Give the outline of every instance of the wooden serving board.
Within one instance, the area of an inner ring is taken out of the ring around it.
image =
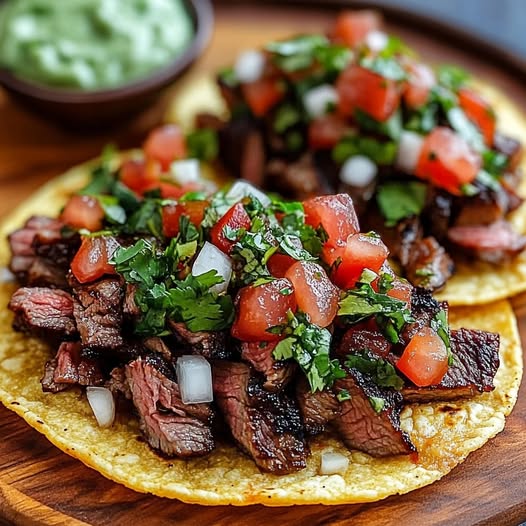
[[[503,432],[475,453],[443,480],[404,496],[396,496],[370,505],[304,506],[285,508],[245,507],[201,507],[136,493],[112,482],[55,448],[41,435],[8,410],[0,406],[0,524],[45,525],[112,525],[211,524],[229,526],[239,524],[335,525],[378,526],[393,524],[414,525],[511,525],[526,520],[526,492],[523,485],[526,472],[526,448],[522,445],[526,428],[526,396],[519,400]],[[149,114],[119,129],[88,136],[72,135],[32,116],[17,108],[0,90],[0,219],[45,181],[74,164],[96,155],[104,144],[111,141],[122,147],[138,145],[148,128],[162,109],[162,103]],[[215,36],[209,49],[193,71],[212,71],[230,62],[241,48],[256,46],[269,39],[328,27],[335,11],[329,8],[254,4],[250,5],[222,4],[218,6]],[[431,61],[456,63],[469,69],[504,90],[519,104],[524,103],[526,91],[519,79],[494,58],[487,48],[478,53],[468,52],[470,41],[464,46],[454,44],[450,33],[441,35],[437,26],[421,26],[412,18],[387,19],[389,29],[399,34]],[[526,337],[526,302],[519,297],[514,302],[523,341]],[[519,67],[515,73],[526,75]]]

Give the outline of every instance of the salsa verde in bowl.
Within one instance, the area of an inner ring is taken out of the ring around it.
[[[25,105],[60,122],[78,127],[90,127],[106,125],[144,109],[200,55],[209,40],[213,24],[213,12],[209,0],[134,0],[124,5],[114,0],[74,0],[65,4],[51,0],[0,0],[0,84],[13,96]]]

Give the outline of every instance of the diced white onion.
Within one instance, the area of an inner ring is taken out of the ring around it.
[[[323,84],[312,89],[306,92],[303,97],[303,102],[307,112],[311,118],[316,118],[325,115],[327,112],[329,105],[334,105],[338,103],[338,94],[335,88],[328,84]]]
[[[246,197],[251,195],[257,198],[261,203],[265,207],[270,205],[271,201],[269,197],[263,192],[255,187],[251,184],[246,181],[242,180],[237,180],[232,186],[227,193],[226,196],[227,200],[239,201]]]
[[[115,404],[113,396],[109,389],[102,387],[90,387],[92,386],[86,388],[87,398],[99,426],[104,428],[109,427],[113,424],[115,416]]]
[[[387,45],[389,41],[388,35],[382,31],[374,30],[366,34],[365,42],[367,46],[372,52],[377,53],[381,52]]]
[[[349,464],[349,459],[344,455],[340,453],[332,451],[324,451],[321,456],[320,475],[344,474],[347,469]]]
[[[175,160],[170,166],[170,174],[173,181],[181,185],[187,184],[187,183],[199,181],[201,175],[199,161],[196,159]]]
[[[362,155],[356,155],[347,159],[343,164],[340,171],[340,179],[343,183],[348,185],[362,188],[367,186],[373,181],[377,174],[378,169],[375,163],[367,157]]]
[[[191,272],[193,276],[199,276],[211,270],[216,270],[218,274],[225,280],[221,283],[214,285],[210,290],[219,294],[224,292],[227,290],[232,274],[232,263],[230,258],[214,245],[206,241],[194,262]]]
[[[397,168],[409,174],[413,174],[418,161],[424,140],[422,136],[412,131],[402,130],[400,137],[399,146],[397,155],[396,164]]]
[[[265,57],[263,53],[256,50],[246,50],[239,54],[234,65],[234,72],[238,81],[244,83],[256,82],[262,77],[265,66]]]
[[[15,281],[15,277],[13,273],[6,267],[0,267],[0,283],[8,283],[13,282]]]
[[[203,356],[197,355],[185,355],[177,358],[176,368],[176,372],[181,395],[181,399],[184,404],[201,403],[213,402],[212,375],[211,368],[209,363]]]

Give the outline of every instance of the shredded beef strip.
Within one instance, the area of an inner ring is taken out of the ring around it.
[[[40,287],[21,287],[13,295],[7,307],[15,313],[13,324],[15,330],[50,339],[70,338],[78,332],[73,314],[74,304],[72,296],[63,290]]]
[[[179,387],[175,380],[172,367],[159,355],[149,355],[137,359],[125,366],[125,373],[134,404],[139,415],[141,428],[150,446],[168,456],[175,456],[185,458],[204,455],[212,451],[215,445],[211,429],[213,414],[210,404],[182,404]]]
[[[511,259],[519,254],[526,246],[526,237],[516,232],[507,221],[501,220],[488,225],[456,226],[449,229],[448,238],[453,248],[458,251],[471,258],[475,258],[493,264],[500,264]]]
[[[124,342],[121,332],[123,319],[123,310],[122,306],[124,294],[120,279],[111,277],[102,279],[93,283],[83,285],[72,280],[75,299],[73,312],[79,332],[83,349],[110,349],[114,350],[120,348]]]
[[[208,332],[204,331],[197,332],[193,332],[187,329],[185,323],[180,322],[176,322],[169,320],[168,325],[177,338],[179,342],[191,352],[197,354],[201,355],[209,359],[228,359],[232,357],[232,353],[227,344],[227,336],[225,331],[212,331]]]
[[[280,474],[287,474],[305,468],[308,448],[303,435],[303,428],[299,411],[295,401],[285,393],[271,393],[263,389],[258,378],[252,374],[249,366],[243,363],[216,361],[213,367],[213,379],[215,399],[234,438],[243,450],[253,458],[257,466],[264,471]]]
[[[341,406],[333,391],[327,388],[322,391],[318,391],[312,392],[305,378],[302,377],[298,379],[296,386],[296,397],[299,407],[305,430],[310,435],[316,435],[324,431],[327,425],[341,414]]]
[[[241,346],[241,359],[251,364],[255,370],[262,373],[266,377],[262,387],[269,391],[276,392],[282,389],[292,378],[296,370],[295,364],[290,361],[277,360],[273,358],[272,353],[276,344],[264,342],[243,342]]]
[[[422,403],[439,400],[444,401],[473,396],[478,393],[487,392],[494,389],[493,380],[499,366],[499,335],[479,330],[460,329],[451,331],[450,342],[455,361],[449,368],[439,385],[424,388],[413,386],[407,386],[402,389],[402,395],[407,402],[417,402]]]
[[[352,449],[357,449],[376,457],[414,453],[415,449],[407,433],[400,429],[400,414],[403,400],[401,394],[393,389],[379,387],[367,376],[354,369],[346,368],[347,376],[335,382],[335,391],[347,390],[351,399],[341,402],[341,416],[333,420],[332,423],[346,446]],[[370,397],[384,400],[384,407],[377,413],[371,404]]]

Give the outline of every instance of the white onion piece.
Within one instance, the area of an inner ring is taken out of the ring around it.
[[[226,199],[234,201],[240,201],[245,197],[252,196],[256,197],[261,203],[265,207],[270,205],[271,201],[269,197],[263,192],[252,185],[246,181],[242,180],[237,180],[232,186],[226,194]]]
[[[232,260],[214,245],[206,241],[203,247],[199,253],[193,264],[191,272],[193,276],[199,276],[211,270],[216,270],[218,274],[222,277],[224,281],[211,287],[210,291],[220,294],[221,293],[226,292],[232,275]]]
[[[320,475],[344,474],[347,469],[349,464],[349,459],[344,455],[340,453],[331,451],[324,451],[321,456]]]
[[[15,277],[13,273],[6,267],[0,267],[0,283],[8,283],[13,282],[15,281]]]
[[[181,399],[184,404],[205,403],[213,401],[212,374],[210,364],[203,356],[197,355],[185,355],[177,358],[176,368],[176,372],[181,395]]]
[[[377,174],[378,169],[375,163],[367,157],[362,155],[356,155],[347,159],[343,164],[340,171],[340,180],[345,184],[361,188],[367,186],[373,181]]]
[[[170,174],[173,181],[181,185],[187,184],[187,183],[199,181],[201,176],[199,161],[196,159],[175,160],[170,166]]]
[[[316,118],[325,115],[329,106],[337,104],[339,99],[338,94],[335,88],[328,84],[323,84],[312,89],[306,92],[303,97],[303,103],[307,112],[311,118]]]
[[[86,388],[87,398],[99,426],[104,428],[109,427],[113,424],[115,416],[115,404],[113,396],[109,389],[102,387],[90,387],[92,386]]]
[[[262,77],[265,66],[265,57],[262,52],[255,50],[246,50],[239,54],[234,65],[234,72],[238,81],[242,83],[249,83],[258,81]]]
[[[382,31],[374,30],[366,34],[365,42],[367,46],[372,52],[377,53],[381,52],[388,45],[389,39],[388,35]]]
[[[411,131],[404,130],[401,132],[397,156],[395,163],[400,170],[409,174],[413,174],[417,164],[422,148],[424,138],[420,135]]]

